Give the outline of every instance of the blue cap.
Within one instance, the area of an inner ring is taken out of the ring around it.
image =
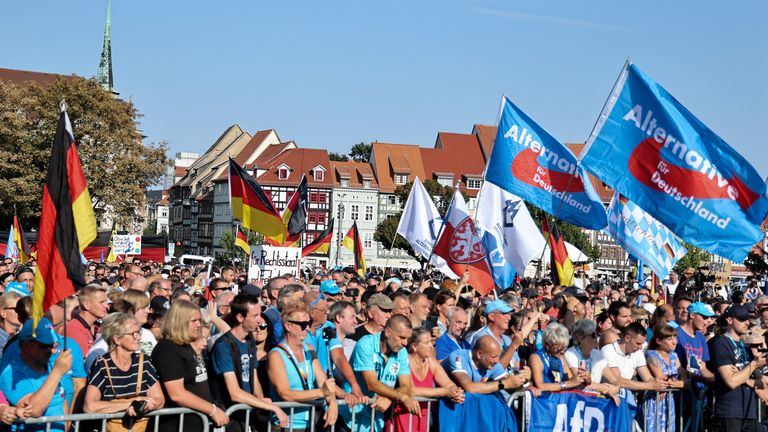
[[[495,300],[490,302],[486,303],[485,314],[487,315],[493,312],[499,312],[503,314],[513,312],[513,310],[507,303],[502,300]]]
[[[388,284],[395,283],[399,285],[402,285],[402,280],[396,277],[394,277],[389,279]]]
[[[688,310],[688,314],[698,314],[707,317],[715,317],[716,315],[714,311],[711,306],[702,302],[696,302],[689,305]]]
[[[676,329],[680,326],[679,325],[676,321],[672,320],[673,321],[668,321],[666,325],[674,329]]]
[[[341,291],[335,281],[329,279],[325,281],[320,284],[320,293],[328,295],[337,295],[341,293]]]
[[[51,321],[46,318],[41,318],[35,330],[35,335],[33,336],[32,332],[33,318],[26,321],[21,330],[18,337],[19,341],[34,340],[44,345],[53,345],[58,342],[58,338],[53,328]]]

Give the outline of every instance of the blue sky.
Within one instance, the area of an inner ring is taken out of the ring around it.
[[[751,162],[763,177],[768,176],[768,148],[762,135],[768,115],[768,2],[761,0],[729,1],[579,1],[423,0],[293,1],[289,2],[113,0],[112,7],[113,59],[116,87],[123,98],[131,98],[142,113],[141,127],[150,142],[169,140],[171,151],[204,151],[229,125],[237,123],[250,132],[274,127],[283,140],[295,140],[299,145],[346,153],[354,143],[373,140],[433,146],[438,131],[469,133],[474,123],[495,124],[500,97],[503,93],[562,141],[582,142],[586,139],[625,59],[629,57]],[[91,76],[97,71],[107,1],[28,1],[5,2],[0,22],[0,67]]]

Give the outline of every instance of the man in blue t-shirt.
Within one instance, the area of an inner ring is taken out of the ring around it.
[[[32,319],[28,320],[23,326],[18,338],[20,346],[19,355],[13,356],[8,364],[0,373],[0,390],[12,406],[23,407],[29,417],[68,415],[68,408],[65,397],[65,390],[61,383],[62,379],[72,366],[72,356],[69,348],[59,353],[55,363],[51,366],[49,362],[55,350],[59,349],[58,338],[49,319],[42,318],[33,332]],[[24,430],[45,430],[46,424],[28,425]],[[50,427],[54,430],[64,430],[64,423],[52,423]]]
[[[225,406],[240,403],[264,410],[274,412],[282,426],[288,426],[288,416],[276,405],[270,401],[266,400],[259,383],[256,371],[255,346],[251,333],[265,322],[261,314],[261,308],[257,297],[242,293],[236,295],[230,304],[230,315],[237,324],[232,329],[220,337],[213,346],[211,357],[217,388],[214,396]],[[233,353],[233,346],[238,350]]]
[[[449,356],[453,351],[460,349],[470,349],[471,345],[461,337],[468,324],[468,317],[466,311],[460,308],[456,307],[449,310],[447,314],[448,324],[447,331],[437,339],[435,345],[436,355],[436,359],[441,362]]]
[[[382,332],[363,336],[356,344],[351,360],[351,364],[364,395],[368,397],[377,397],[376,401],[370,408],[360,404],[352,408],[355,413],[355,425],[353,425],[349,409],[339,410],[349,428],[356,432],[368,432],[372,424],[371,414],[375,411],[374,431],[382,431],[384,426],[383,413],[395,402],[402,403],[411,414],[420,415],[420,405],[412,396],[412,385],[406,347],[412,332],[412,326],[408,318],[402,315],[393,315],[387,322]],[[396,382],[399,388],[394,389]]]
[[[501,354],[501,347],[493,336],[487,335],[478,338],[472,350],[463,349],[452,352],[443,363],[443,367],[456,383],[466,392],[481,394],[491,394],[513,389],[522,387],[525,382],[530,379],[530,370],[526,367],[517,374],[508,374],[507,370],[499,364],[499,358]]]
[[[710,305],[700,302],[688,305],[686,320],[677,329],[677,342],[676,352],[682,368],[686,368],[694,384],[691,388],[682,390],[684,400],[692,402],[683,404],[682,414],[685,425],[690,425],[690,430],[699,431],[702,424],[705,388],[714,384],[714,375],[707,367],[706,363],[710,361],[710,356],[706,338],[703,334],[714,321],[716,314]]]

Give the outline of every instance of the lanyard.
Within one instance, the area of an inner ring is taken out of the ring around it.
[[[730,336],[731,335],[726,335],[730,341],[733,345],[735,349],[739,350],[742,356],[743,356],[742,361],[745,363],[749,362],[749,358],[748,353],[746,349],[742,340],[739,340],[739,344],[737,345],[736,341],[733,340]]]
[[[305,354],[304,367],[303,369],[299,367],[299,363],[297,358],[294,354],[290,347],[287,343],[280,343],[277,347],[281,349],[286,353],[296,369],[300,376],[304,390],[309,390],[308,375],[309,377],[309,368],[307,367],[307,363],[306,352]]]
[[[547,353],[543,351],[541,356],[542,360],[545,364],[550,373],[552,372],[550,361],[551,356]],[[558,358],[558,369],[559,377],[558,382],[562,382],[565,377],[563,376],[564,374],[562,362]]]

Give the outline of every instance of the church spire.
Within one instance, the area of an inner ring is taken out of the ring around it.
[[[114,87],[112,66],[111,45],[111,28],[110,7],[111,0],[108,0],[106,22],[104,33],[103,45],[99,67],[96,77],[97,80],[105,90],[112,92]]]

